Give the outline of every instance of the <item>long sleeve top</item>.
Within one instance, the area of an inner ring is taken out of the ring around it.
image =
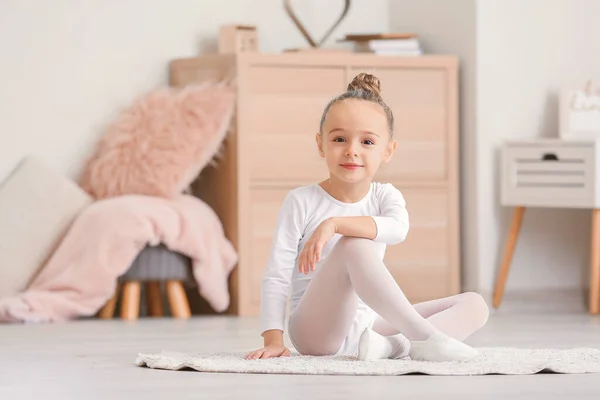
[[[391,184],[372,182],[366,196],[354,203],[345,203],[334,198],[318,184],[307,185],[291,190],[287,195],[280,208],[267,266],[262,279],[260,324],[261,332],[272,329],[279,329],[284,331],[287,301],[290,296],[290,313],[293,313],[313,275],[325,260],[341,235],[337,234],[323,247],[320,261],[316,265],[315,270],[306,275],[298,271],[298,257],[308,239],[323,220],[331,217],[354,216],[372,216],[377,228],[377,235],[373,240],[379,244],[379,254],[383,260],[386,246],[400,243],[406,238],[409,228],[409,220],[405,200],[401,192]]]

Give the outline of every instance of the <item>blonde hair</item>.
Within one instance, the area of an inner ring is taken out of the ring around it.
[[[394,117],[392,111],[384,101],[381,96],[381,84],[378,78],[373,75],[365,73],[359,73],[347,87],[347,91],[332,99],[327,105],[324,110],[321,118],[319,131],[322,133],[322,129],[328,113],[330,109],[335,103],[348,99],[357,99],[369,101],[380,105],[383,109],[386,115],[390,137],[393,137]]]

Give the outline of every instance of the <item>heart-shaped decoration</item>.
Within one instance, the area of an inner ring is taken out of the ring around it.
[[[284,6],[287,13],[304,37],[312,47],[318,47],[322,45],[329,37],[342,21],[346,16],[349,10],[351,1],[349,0],[345,0],[344,8],[337,20],[324,35],[319,42],[315,42],[315,41],[310,35],[294,13],[291,6],[291,0],[284,0]]]

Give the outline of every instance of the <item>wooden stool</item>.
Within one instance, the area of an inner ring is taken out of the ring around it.
[[[98,314],[100,318],[105,319],[113,318],[120,291],[121,293],[121,301],[120,318],[126,320],[136,320],[139,315],[141,291],[141,285],[145,282],[145,292],[149,314],[154,317],[160,317],[164,315],[161,283],[165,282],[165,290],[172,316],[176,318],[189,319],[191,314],[187,297],[182,283],[191,278],[191,260],[187,257],[169,250],[163,245],[148,247],[141,251],[128,271],[120,277],[114,295],[104,306]]]
[[[591,240],[590,259],[590,279],[589,310],[590,314],[600,314],[600,209],[592,209],[592,216]],[[496,309],[500,306],[513,255],[525,212],[525,207],[519,206],[514,209],[503,258],[495,286],[493,301],[493,305]]]

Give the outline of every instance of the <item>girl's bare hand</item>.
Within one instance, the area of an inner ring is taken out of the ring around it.
[[[291,353],[289,349],[282,345],[269,345],[257,350],[251,352],[246,355],[243,359],[249,360],[262,359],[266,359],[274,357],[290,357]]]
[[[309,239],[305,244],[302,251],[299,256],[298,263],[299,272],[307,275],[310,271],[314,271],[316,263],[320,261],[321,253],[323,248],[329,240],[333,237],[336,232],[335,224],[332,219],[326,219],[320,224]]]

